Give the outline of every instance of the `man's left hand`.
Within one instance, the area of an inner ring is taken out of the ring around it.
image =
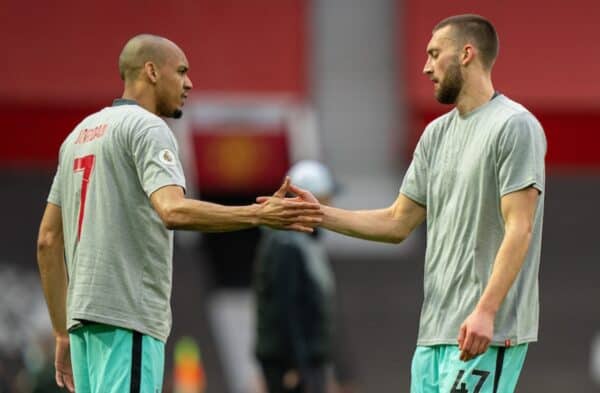
[[[289,177],[286,177],[279,189],[270,197],[259,197],[255,199],[260,204],[260,211],[258,215],[260,219],[259,224],[268,226],[272,228],[281,229],[293,230],[310,233],[321,223],[323,214],[320,207],[318,200],[308,192],[291,185]],[[296,193],[296,197],[285,197],[289,191]],[[302,196],[298,192],[304,193]]]
[[[66,388],[70,392],[75,392],[73,378],[70,354],[70,348],[69,337],[66,335],[56,336],[55,359],[55,377],[57,385],[62,388]]]
[[[493,336],[495,314],[475,309],[467,318],[460,327],[458,339],[460,354],[460,360],[467,361],[485,352],[489,346]]]

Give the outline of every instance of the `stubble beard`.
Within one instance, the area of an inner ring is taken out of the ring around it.
[[[444,78],[440,83],[439,90],[435,93],[437,101],[443,104],[455,104],[464,84],[464,81],[458,61],[455,61],[448,67],[447,72]]]
[[[168,104],[164,101],[159,104],[159,109],[158,111],[160,116],[168,118],[178,119],[182,117],[183,116],[183,112],[181,108],[170,109]]]
[[[176,108],[178,109],[175,109],[170,117],[174,119],[179,119],[183,116],[183,112],[180,108]]]

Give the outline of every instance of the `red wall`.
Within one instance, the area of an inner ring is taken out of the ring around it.
[[[596,0],[573,0],[568,2],[553,0],[515,0],[493,1],[467,0],[439,1],[434,4],[417,0],[398,1],[399,7],[404,7],[400,13],[405,28],[398,32],[400,48],[398,52],[405,71],[403,77],[414,120],[411,149],[422,130],[425,122],[450,109],[435,102],[430,81],[421,72],[426,58],[425,49],[434,25],[447,16],[464,13],[476,13],[486,16],[495,24],[500,36],[500,55],[494,68],[493,79],[496,88],[529,108],[540,120],[544,126],[549,144],[547,162],[551,168],[600,168],[600,155],[596,151],[600,144],[600,135],[598,127],[600,116],[600,89],[595,76],[600,67],[600,51],[596,50],[598,19],[600,15],[600,3]]]
[[[0,35],[6,38],[3,42],[3,57],[0,63],[0,116],[4,124],[4,136],[0,151],[0,165],[20,165],[24,163],[55,162],[58,144],[83,115],[102,107],[121,94],[122,88],[117,69],[118,54],[126,41],[135,34],[148,32],[166,36],[179,44],[186,53],[190,64],[190,75],[196,92],[217,91],[223,92],[232,91],[287,93],[302,97],[306,95],[306,28],[307,0],[264,0],[256,1],[234,0],[187,0],[176,2],[129,0],[106,0],[102,2],[69,1],[55,2],[4,0],[0,9]]]

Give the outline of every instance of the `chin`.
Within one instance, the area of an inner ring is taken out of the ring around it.
[[[176,108],[172,113],[171,118],[178,119],[182,117],[183,116],[183,112],[181,108]]]

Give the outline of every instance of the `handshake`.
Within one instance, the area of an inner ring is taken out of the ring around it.
[[[285,180],[277,191],[271,196],[263,196],[257,197],[257,210],[256,215],[258,219],[258,225],[263,225],[277,229],[293,230],[311,233],[315,227],[321,224],[324,214],[318,199],[309,191],[300,188],[291,183],[290,177],[286,176]],[[294,196],[285,196],[291,194]]]

